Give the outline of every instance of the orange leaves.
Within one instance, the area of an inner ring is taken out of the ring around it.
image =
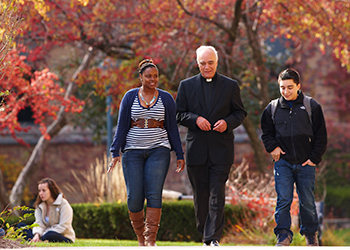
[[[22,123],[18,122],[17,116],[20,111],[26,107],[30,107],[33,113],[34,123],[39,124],[41,133],[44,135],[45,139],[50,139],[49,135],[46,132],[46,125],[48,118],[55,119],[59,111],[61,106],[64,106],[66,112],[81,112],[84,102],[74,97],[65,98],[65,92],[56,81],[58,80],[57,76],[46,69],[32,73],[30,67],[23,62],[24,58],[18,55],[18,51],[14,50],[8,55],[7,59],[14,65],[18,65],[12,70],[6,70],[4,79],[0,83],[0,89],[5,90],[9,93],[5,98],[0,107],[0,131],[3,133],[10,133],[18,142],[22,141],[16,137],[16,131],[28,132],[28,128],[22,127]]]
[[[280,34],[293,39],[300,39],[301,41],[312,38],[317,38],[319,41],[319,47],[322,53],[324,53],[327,46],[330,46],[333,50],[334,55],[339,59],[343,66],[347,66],[348,70],[350,70],[350,57],[349,53],[348,42],[350,39],[350,22],[348,22],[350,10],[350,3],[346,1],[312,0],[313,1],[278,1],[270,0],[265,2],[265,4],[269,5],[269,10],[263,11],[264,15],[266,15],[273,24],[280,28],[274,30],[281,33]],[[289,26],[290,30],[282,29]],[[290,33],[293,29],[294,34]]]
[[[89,2],[89,0],[79,0],[77,1],[85,7],[85,5],[86,7]],[[72,2],[73,2],[73,1],[72,0]]]

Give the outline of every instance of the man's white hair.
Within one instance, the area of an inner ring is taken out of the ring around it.
[[[196,51],[197,61],[198,65],[199,63],[199,62],[198,58],[202,51],[205,50],[209,49],[213,51],[214,52],[216,57],[216,61],[218,61],[218,53],[214,47],[213,46],[209,46],[203,45],[199,47],[198,47]]]

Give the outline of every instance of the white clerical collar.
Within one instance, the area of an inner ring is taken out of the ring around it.
[[[206,82],[212,82],[212,78],[206,78]]]

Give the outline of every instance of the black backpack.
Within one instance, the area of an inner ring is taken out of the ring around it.
[[[304,105],[307,113],[308,113],[309,120],[311,125],[312,125],[312,111],[310,102],[311,102],[312,97],[311,97],[304,95],[303,102]],[[273,121],[274,124],[275,122],[274,118],[278,103],[279,98],[278,98],[276,99],[275,99],[270,102],[271,106],[271,117]]]

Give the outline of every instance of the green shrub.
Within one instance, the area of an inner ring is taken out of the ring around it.
[[[350,203],[350,191],[349,193],[350,186],[348,185],[339,187],[341,186],[336,187],[332,186],[327,187],[327,193],[325,201],[326,211],[327,214],[332,212],[334,216],[339,217],[350,217],[350,209],[349,211]]]
[[[130,239],[133,232],[128,217],[128,209],[125,203],[120,204],[114,203],[92,204],[71,204],[74,212],[73,221],[73,227],[78,238],[99,238],[112,239],[116,238],[123,239]]]
[[[127,203],[105,203],[103,204],[71,204],[74,211],[73,227],[78,238],[82,238],[129,239],[137,239],[131,226],[128,214]],[[162,216],[157,239],[164,241],[201,241],[201,235],[197,232],[196,227],[193,201],[179,201],[173,202],[165,201],[163,204]],[[238,206],[225,205],[225,223],[227,230],[233,225],[237,223],[237,220],[241,220],[243,216],[242,208]]]
[[[28,225],[33,224],[35,221],[34,213],[32,211],[32,213],[28,213],[27,217],[24,219],[23,220],[19,217],[15,216],[11,216],[6,219],[6,223],[8,223],[10,225],[16,225],[20,222],[24,223]],[[30,216],[28,215],[30,214]]]

